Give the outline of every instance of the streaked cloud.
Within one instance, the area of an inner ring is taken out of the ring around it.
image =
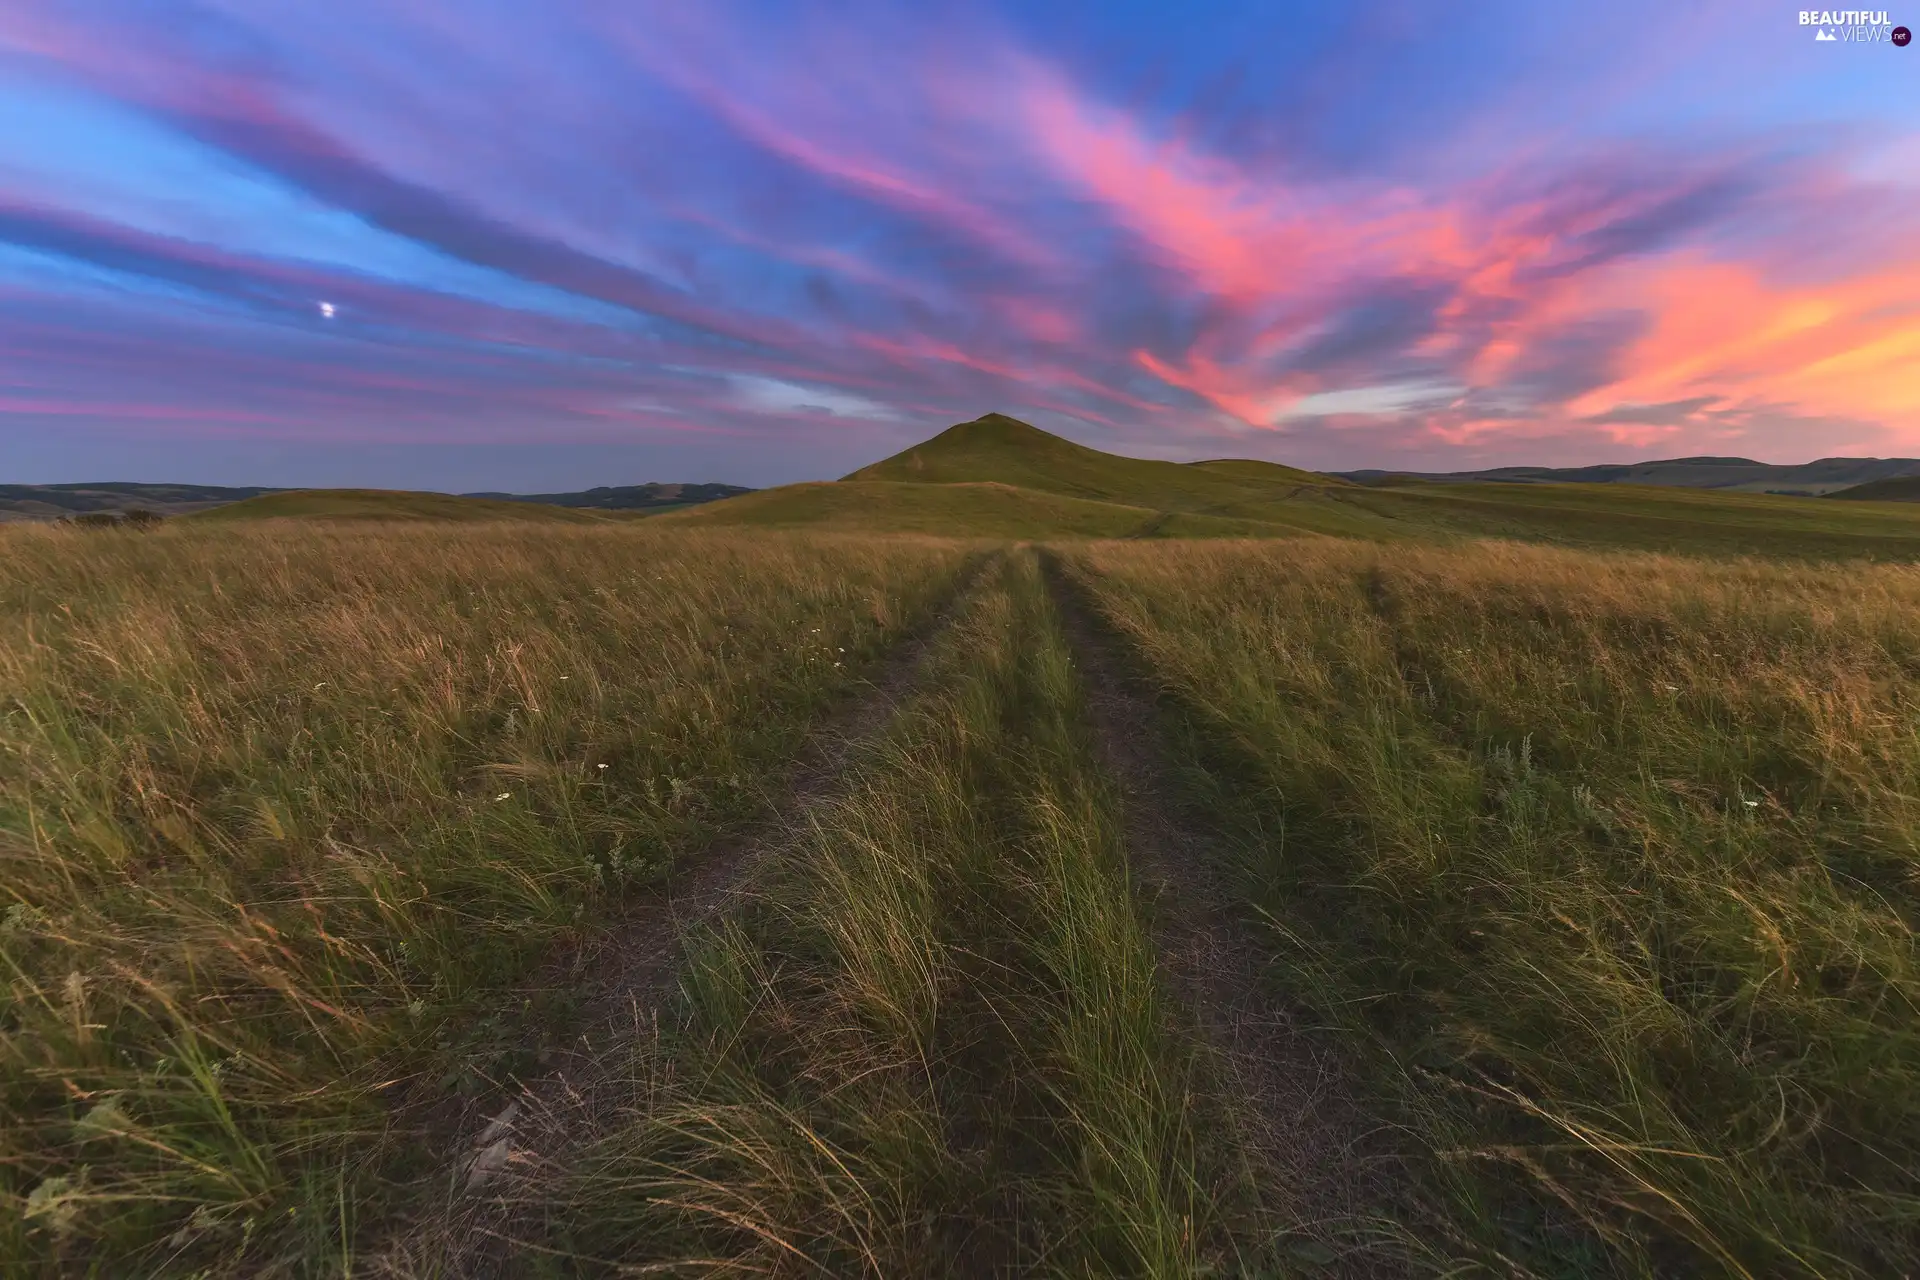
[[[1002,408],[1098,444],[1173,457],[1250,453],[1319,466],[1611,461],[1652,451],[1802,458],[1847,451],[1920,451],[1920,208],[1902,160],[1920,148],[1911,81],[1885,49],[1817,50],[1737,5],[1628,3],[1595,17],[1505,3],[1450,17],[1399,6],[1224,6],[1176,16],[1118,6],[781,6],[723,1],[468,8],[355,0],[268,15],[232,0],[13,0],[0,40],[0,463],[70,479],[108,473],[115,448],[168,443],[212,463],[238,438],[361,451],[373,443],[617,449],[670,440],[718,480],[750,453],[753,480],[829,475],[958,418]]]

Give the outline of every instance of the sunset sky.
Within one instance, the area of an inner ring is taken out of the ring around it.
[[[1319,469],[1585,463],[1713,452],[1785,462],[1830,455],[1920,455],[1920,46],[1816,40],[1796,6],[1711,2],[1235,4],[1121,0],[753,4],[716,0],[0,0],[0,483],[114,479],[536,491],[663,479],[768,484],[838,475],[956,421],[999,409],[1100,448],[1175,459],[1252,455]]]

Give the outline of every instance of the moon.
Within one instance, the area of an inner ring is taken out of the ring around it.
[[[335,314],[335,306],[331,303],[326,301],[322,301],[317,304],[323,318],[332,319]]]

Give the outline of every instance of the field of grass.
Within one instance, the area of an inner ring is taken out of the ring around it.
[[[155,529],[0,529],[0,1274],[231,1277],[698,1274],[1202,1276],[1872,1277],[1916,1272],[1920,1242],[1920,569],[1901,564],[1910,517],[1889,506],[1610,487],[1307,484],[1258,463],[1153,464],[1227,489],[1088,498],[1088,459],[1046,447],[1021,464],[1056,481],[863,479],[766,491],[635,522],[499,502],[509,519],[449,518],[400,494],[314,507],[397,519],[185,519]],[[1299,1034],[1275,1060],[1318,1076],[1271,1090],[1234,1064],[1217,1016],[1226,997]],[[509,1100],[538,1101],[565,1141],[509,1140],[482,1189],[452,1159]],[[598,974],[624,946],[660,947],[662,985],[631,989],[626,1030],[601,1042]],[[1259,1131],[1310,1150],[1358,1201],[1281,1195]],[[722,910],[677,917],[689,879],[746,841],[761,851]],[[857,722],[830,778],[803,784],[792,763]],[[1474,540],[1489,531],[1544,541],[1691,549],[1690,555]],[[1114,748],[1119,738],[1166,766],[1151,788]],[[1287,1119],[1281,1096],[1320,1100],[1330,1128]],[[493,1272],[450,1245],[463,1222],[484,1237]],[[999,446],[961,431],[972,466]]]
[[[540,1170],[523,1190],[549,1212],[556,1250],[580,1260],[623,1258],[743,1273],[918,1276],[1050,1273],[1113,1276],[1185,1276],[1232,1257],[1226,1212],[1236,1203],[1198,1141],[1194,1049],[1165,1008],[1151,945],[1133,901],[1112,786],[1096,769],[1079,706],[1081,691],[1031,553],[1017,554],[944,638],[924,693],[907,705],[750,910],[694,943],[680,1020],[627,1066],[631,1092],[608,1133],[560,1180]]]
[[[0,555],[0,1223],[0,1260],[11,1274],[338,1274],[369,1217],[403,1210],[424,1177],[421,1117],[441,1103],[533,1069],[525,1027],[567,1034],[567,1007],[522,1006],[514,987],[534,965],[588,945],[625,902],[724,828],[753,814],[810,720],[952,585],[966,553],[950,542],[652,532],[646,525],[263,525],[246,531],[183,522],[153,534],[9,526]]]
[[[1920,766],[1920,571],[1892,565],[1823,569],[1490,545],[1394,549],[1317,543],[1091,547],[1070,553],[1071,576],[1164,693],[1195,811],[1236,837],[1248,913],[1267,937],[1282,987],[1346,1030],[1378,1069],[1383,1109],[1429,1153],[1422,1181],[1447,1204],[1424,1228],[1489,1268],[1541,1275],[1887,1276],[1911,1273],[1920,1254]]]
[[[1412,484],[1327,491],[1324,498],[1395,524],[1411,536],[1515,539],[1583,547],[1645,550],[1685,555],[1753,555],[1810,559],[1920,559],[1920,509],[1878,504],[1841,504],[1828,499],[1619,484],[1487,484]],[[1257,508],[1242,512],[1258,518]]]

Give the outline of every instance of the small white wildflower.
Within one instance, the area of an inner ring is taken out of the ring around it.
[[[595,767],[600,770],[606,770],[609,766],[605,763],[600,763]]]
[[[1760,806],[1760,801],[1756,800],[1744,800],[1743,803],[1747,808],[1756,808]]]
[[[557,678],[562,681],[570,680],[570,677],[566,675],[562,675]]]
[[[316,684],[313,688],[315,692],[328,687],[326,682],[323,681]]]
[[[511,798],[511,792],[503,792],[496,796],[496,801],[504,801]]]
[[[1678,692],[1678,686],[1670,684],[1666,684],[1662,686],[1669,692]]]

